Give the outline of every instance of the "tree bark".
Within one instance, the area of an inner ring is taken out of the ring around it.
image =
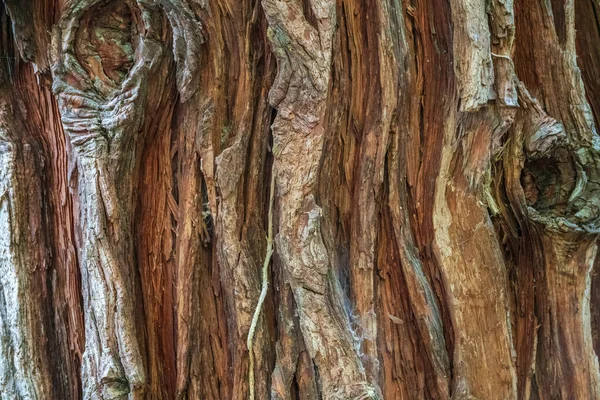
[[[596,127],[600,118],[600,3],[596,0],[384,0],[373,2],[357,0],[3,0],[0,9],[0,399],[545,399],[600,399],[599,333],[600,309],[597,238],[600,228],[600,141]]]

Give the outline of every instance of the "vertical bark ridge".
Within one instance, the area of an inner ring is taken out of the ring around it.
[[[201,165],[208,161],[200,160],[199,140],[206,137],[206,129],[197,118],[202,115],[210,115],[197,98],[193,97],[185,104],[179,106],[176,110],[171,156],[174,170],[174,182],[172,190],[172,214],[175,221],[175,246],[176,268],[175,275],[176,321],[177,399],[212,398],[231,398],[231,386],[229,374],[230,362],[228,357],[226,320],[222,317],[225,313],[223,302],[220,298],[222,293],[219,278],[219,270],[215,257],[216,247],[210,210],[206,176],[202,174]],[[201,96],[199,91],[195,96]]]
[[[378,225],[373,222],[378,220],[379,207],[384,175],[385,160],[391,121],[396,99],[395,94],[396,84],[390,64],[393,64],[386,11],[380,3],[375,7],[364,7],[360,3],[351,1],[344,4],[347,16],[351,61],[350,69],[352,84],[349,124],[356,132],[360,152],[356,156],[352,208],[357,209],[362,208],[361,212],[350,219],[350,251],[349,266],[352,289],[351,293],[356,321],[355,334],[359,341],[358,345],[368,381],[375,382],[379,380],[379,360],[377,348],[378,323],[375,307],[375,294],[377,290],[377,282],[375,272]]]
[[[418,111],[413,111],[414,120],[407,132],[406,142],[407,174],[411,225],[426,273],[429,277],[440,306],[444,330],[444,335],[451,368],[453,363],[454,347],[454,329],[451,322],[449,306],[446,301],[446,293],[439,263],[433,251],[434,231],[434,198],[436,179],[440,167],[443,136],[440,132],[445,123],[446,111],[451,101],[456,95],[456,91],[452,61],[452,38],[450,29],[438,29],[451,26],[451,12],[449,3],[441,1],[437,2],[416,1],[406,6],[407,22],[411,27],[409,31],[413,41],[412,47],[415,59],[415,91],[418,95]],[[439,92],[445,94],[440,100]]]
[[[72,226],[68,225],[70,208],[65,179],[61,179],[62,166],[59,158],[61,142],[52,140],[53,133],[60,132],[60,122],[56,120],[56,106],[47,87],[40,85],[40,77],[34,75],[32,66],[26,62],[41,59],[46,20],[40,15],[44,8],[32,10],[29,4],[8,3],[0,9],[0,137],[2,143],[3,173],[2,184],[3,236],[1,297],[3,303],[0,309],[2,325],[1,393],[8,398],[35,398],[74,397],[78,395],[78,332],[81,328],[76,263],[72,250]],[[54,218],[64,211],[66,226],[60,227]],[[32,16],[35,23],[24,21]],[[63,185],[47,186],[61,181]],[[47,83],[47,76],[42,76],[41,80]],[[59,240],[65,247],[56,246]]]
[[[512,339],[509,322],[508,300],[506,294],[507,280],[503,257],[486,209],[481,200],[481,185],[478,189],[470,181],[473,170],[465,169],[465,159],[479,152],[485,157],[489,150],[492,133],[489,127],[479,125],[477,117],[464,116],[460,122],[448,125],[446,142],[449,147],[455,139],[454,133],[463,127],[465,136],[462,140],[472,142],[456,149],[458,157],[452,157],[449,151],[443,157],[440,175],[453,177],[446,183],[441,178],[439,192],[436,196],[436,249],[447,289],[449,305],[456,336],[454,355],[454,377],[453,398],[488,398],[498,396],[502,398],[516,398],[516,379],[514,367]],[[469,219],[455,220],[451,215],[469,215]],[[487,115],[490,126],[501,125]],[[488,382],[482,377],[492,375],[497,378]]]
[[[140,327],[136,325],[135,308],[136,280],[132,236],[135,177],[139,162],[140,143],[138,131],[142,125],[144,111],[154,112],[152,103],[147,110],[147,87],[145,81],[157,66],[162,50],[156,26],[159,16],[155,10],[120,2],[98,5],[95,1],[76,6],[70,3],[65,10],[53,37],[53,59],[54,90],[58,97],[63,125],[74,149],[78,178],[79,226],[81,230],[80,253],[85,311],[86,337],[82,369],[84,395],[93,398],[121,398],[130,395],[137,399],[146,391],[146,378]],[[138,51],[134,56],[131,28],[135,23],[131,16],[139,12],[147,17],[142,26],[135,27],[145,32],[137,38]],[[101,36],[105,29],[113,29],[115,33],[111,42],[104,42]],[[116,58],[103,58],[107,51],[115,52]],[[164,71],[157,87],[164,87]],[[111,21],[110,16],[120,16]]]
[[[84,338],[83,329],[83,315],[81,305],[81,288],[76,249],[73,202],[68,181],[69,168],[66,155],[68,151],[56,101],[52,95],[48,80],[50,74],[44,73],[41,77],[35,75],[31,65],[25,65],[15,79],[14,84],[23,100],[28,117],[24,122],[27,131],[39,141],[39,162],[43,162],[44,168],[41,174],[43,212],[40,229],[44,232],[48,255],[45,285],[49,286],[47,296],[51,298],[52,306],[46,304],[44,326],[48,336],[48,356],[52,363],[51,372],[56,396],[63,398],[77,398],[81,390],[79,370]],[[37,84],[41,80],[46,83]]]
[[[410,305],[421,342],[421,347],[425,353],[424,364],[433,369],[432,377],[425,380],[431,397],[438,398],[448,398],[450,381],[450,359],[444,335],[443,317],[437,298],[425,272],[420,253],[415,242],[410,215],[408,176],[409,160],[408,147],[409,137],[418,134],[420,105],[419,98],[410,94],[417,90],[416,59],[410,59],[411,54],[402,13],[390,3],[386,8],[389,15],[391,39],[399,67],[398,86],[399,93],[398,105],[392,129],[392,142],[388,157],[389,207],[394,234],[399,253],[400,264],[410,300]]]
[[[187,340],[180,340],[179,333],[186,339],[187,327],[179,323],[183,317],[196,329],[200,330],[191,305],[199,303],[197,293],[201,262],[196,251],[187,251],[188,233],[193,235],[192,246],[199,247],[203,224],[197,224],[198,217],[202,215],[197,207],[187,207],[187,199],[183,199],[181,208],[177,202],[179,176],[172,171],[177,168],[177,146],[172,146],[172,140],[179,132],[172,129],[176,106],[188,101],[197,90],[202,39],[201,25],[187,2],[180,0],[156,0],[170,26],[162,35],[171,35],[164,47],[171,45],[173,58],[165,51],[166,70],[176,72],[166,74],[165,81],[148,87],[148,98],[156,100],[143,122],[141,131],[145,133],[139,176],[139,211],[136,215],[136,252],[143,296],[146,327],[147,364],[149,387],[146,396],[153,399],[174,399],[178,393],[179,377],[188,377],[190,358],[197,362],[199,357],[189,357],[189,351],[178,351],[188,345]],[[187,285],[182,285],[178,280],[181,268],[179,254],[189,257],[184,263],[193,273],[182,275]],[[200,189],[196,192],[194,186],[196,175],[189,173],[189,187],[193,198],[199,195]],[[191,340],[206,340],[203,334],[199,334]],[[179,302],[181,292],[186,293],[185,301]],[[206,306],[206,318],[210,319],[210,307]],[[208,392],[214,391],[214,387],[206,385]],[[191,223],[196,229],[184,229]],[[195,162],[191,154],[188,161]],[[176,368],[186,364],[187,368]]]
[[[50,295],[45,281],[48,264],[44,234],[40,227],[42,223],[41,180],[37,173],[41,160],[35,156],[35,149],[38,145],[28,136],[19,107],[24,105],[16,101],[9,86],[9,78],[3,67],[0,76],[0,172],[0,218],[3,228],[0,237],[0,391],[2,397],[20,399],[53,398],[53,382],[45,346],[47,335],[44,330],[45,310],[44,302]]]
[[[227,320],[232,379],[230,384],[231,398],[246,398],[248,391],[248,356],[246,342],[251,319],[260,291],[259,279],[266,241],[263,217],[265,163],[271,110],[266,101],[272,68],[269,55],[265,51],[265,21],[258,3],[222,1],[209,6],[202,14],[209,41],[207,61],[211,64],[202,75],[201,86],[209,96],[200,107],[202,120],[199,124],[202,131],[199,154],[202,158],[202,170],[208,190],[208,212],[214,224],[214,248],[219,271],[225,308],[230,316]],[[272,357],[274,350],[269,320],[272,313],[266,311],[259,321],[255,343],[255,357],[256,395],[259,399],[268,397],[273,366]],[[272,301],[268,295],[264,310],[270,310]],[[215,80],[221,83],[215,86]]]
[[[180,218],[172,196],[173,178],[171,168],[171,123],[173,116],[176,96],[171,76],[171,83],[168,79],[165,86],[173,88],[169,94],[164,96],[156,114],[145,120],[143,129],[148,135],[141,160],[139,179],[139,202],[135,230],[137,264],[140,275],[146,325],[146,336],[148,379],[149,386],[147,394],[148,398],[157,399],[174,398],[176,377],[175,358],[174,288],[175,284],[175,272],[174,241],[172,227],[173,223],[172,218]]]
[[[207,397],[232,398],[230,372],[232,366],[228,351],[227,319],[223,318],[226,300],[221,300],[220,267],[216,261],[217,242],[214,238],[214,218],[217,206],[214,179],[214,153],[220,149],[213,147],[216,128],[222,120],[223,106],[219,90],[223,84],[221,39],[217,31],[220,22],[219,15],[209,7],[192,5],[192,11],[202,23],[202,34],[205,40],[200,52],[196,55],[202,68],[197,70],[198,87],[194,95],[184,104],[178,104],[175,111],[170,157],[173,171],[172,203],[175,222],[175,245],[174,254],[176,258],[175,285],[176,319],[176,366],[177,372],[176,399],[189,399]]]
[[[279,208],[279,230],[276,243],[298,307],[300,325],[308,352],[315,361],[322,384],[323,398],[377,398],[377,389],[368,382],[350,334],[348,317],[342,307],[340,288],[332,269],[327,250],[323,242],[320,224],[322,209],[316,204],[315,191],[324,142],[324,113],[329,81],[333,33],[335,25],[335,4],[330,1],[310,1],[310,8],[316,20],[314,26],[308,22],[300,1],[278,2],[266,0],[262,4],[269,24],[268,35],[278,62],[278,73],[269,95],[269,102],[279,110],[272,126],[274,140],[273,149]]]
[[[455,332],[453,398],[516,398],[517,383],[507,290],[508,286],[507,273],[502,252],[486,208],[493,209],[493,204],[486,204],[487,190],[484,184],[484,175],[489,171],[492,152],[512,122],[514,111],[503,108],[503,104],[516,104],[514,96],[501,85],[502,98],[497,106],[487,103],[496,96],[493,86],[495,81],[492,59],[491,35],[485,3],[481,1],[452,3],[454,66],[458,91],[458,114],[451,102],[446,112],[446,125],[444,129],[444,148],[437,183],[434,217],[435,249],[446,288],[447,300]],[[494,39],[499,39],[498,20],[493,18]],[[486,380],[485,376],[495,376],[494,381]],[[508,82],[512,82],[512,75],[509,71]],[[492,16],[506,14],[495,12]]]

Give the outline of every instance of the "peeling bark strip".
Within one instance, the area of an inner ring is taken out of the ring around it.
[[[454,399],[600,399],[600,367],[594,347],[599,341],[598,235],[600,231],[600,147],[599,143],[600,3],[596,0],[135,0],[4,0],[0,2],[0,399],[178,399]]]

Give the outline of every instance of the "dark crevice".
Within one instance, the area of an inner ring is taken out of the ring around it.
[[[566,34],[567,30],[565,16],[565,12],[566,2],[563,0],[551,0],[551,4],[554,24],[555,30],[559,40],[560,44],[564,46],[566,42]]]
[[[302,7],[304,16],[307,22],[314,28],[318,31],[318,21],[313,11],[309,0],[302,0]]]

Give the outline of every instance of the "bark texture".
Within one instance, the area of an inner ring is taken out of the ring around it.
[[[600,230],[600,79],[600,2],[594,0],[67,0],[0,1],[0,399],[454,399],[600,399],[600,287],[597,237]]]

